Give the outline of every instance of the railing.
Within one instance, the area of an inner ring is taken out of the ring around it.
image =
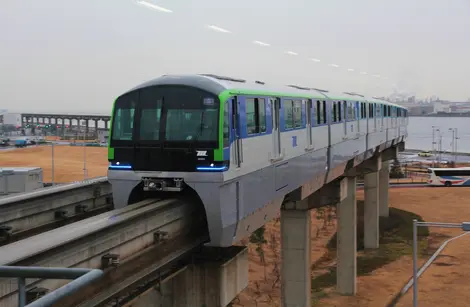
[[[100,278],[103,274],[103,270],[94,269],[72,268],[33,267],[13,266],[0,266],[0,278],[18,278],[18,307],[46,307],[51,306],[56,302],[65,297],[70,295],[83,287]],[[26,306],[26,278],[57,279],[74,279],[73,281],[38,299]]]

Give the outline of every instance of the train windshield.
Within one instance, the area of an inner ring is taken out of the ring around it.
[[[219,105],[217,97],[198,89],[181,87],[148,87],[120,97],[116,102],[113,123],[112,139],[115,143],[125,145],[126,141],[132,141],[133,145],[158,146],[163,145],[176,148],[184,148],[198,142],[197,147],[216,148],[218,139],[218,111]]]
[[[113,120],[112,133],[112,140],[120,142],[126,142],[132,141],[133,137],[134,121],[134,116],[138,98],[137,93],[131,93],[120,97],[116,100]]]

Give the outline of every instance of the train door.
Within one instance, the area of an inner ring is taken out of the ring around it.
[[[312,100],[310,99],[308,100],[307,100],[305,108],[306,120],[307,141],[307,147],[309,150],[312,146],[312,111],[311,113],[312,107]]]
[[[241,134],[240,115],[239,111],[240,107],[237,97],[234,97],[231,101],[232,110],[232,115],[231,122],[232,132],[231,132],[233,140],[234,140],[232,148],[232,156],[234,160],[236,167],[240,167],[243,161],[242,142]]]
[[[280,127],[280,114],[281,110],[280,103],[280,99],[278,98],[270,98],[270,102],[272,118],[272,126],[273,148],[273,159],[278,159],[281,155],[281,150]]]

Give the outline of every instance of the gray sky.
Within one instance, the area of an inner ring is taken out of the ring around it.
[[[36,111],[109,113],[113,100],[124,91],[143,81],[168,73],[214,73],[259,80],[279,84],[295,84],[318,87],[336,91],[356,91],[374,95],[389,95],[394,88],[413,93],[420,97],[434,95],[453,100],[465,100],[470,97],[469,77],[470,65],[470,1],[466,0],[353,0],[240,0],[236,1],[216,0],[183,1],[173,0],[146,0],[150,3],[172,10],[170,14],[149,8],[131,0],[82,0],[78,1],[56,0],[2,0],[0,6],[0,108],[22,111]],[[231,32],[223,33],[208,29],[207,25],[215,25]],[[265,42],[271,46],[254,45],[253,40]],[[299,55],[287,55],[286,51],[293,51]]]

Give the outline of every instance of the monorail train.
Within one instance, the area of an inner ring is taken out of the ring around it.
[[[377,98],[367,98],[355,93],[336,94],[323,90],[292,85],[274,87],[259,81],[251,82],[244,80],[213,75],[165,75],[135,87],[117,98],[113,109],[108,158],[109,162],[108,179],[112,186],[115,207],[120,208],[141,199],[144,194],[152,192],[158,195],[173,195],[190,191],[202,202],[206,214],[211,246],[229,246],[246,236],[276,216],[286,195],[309,182],[315,190],[339,177],[348,169],[379,152],[403,142],[407,134],[407,109]]]

